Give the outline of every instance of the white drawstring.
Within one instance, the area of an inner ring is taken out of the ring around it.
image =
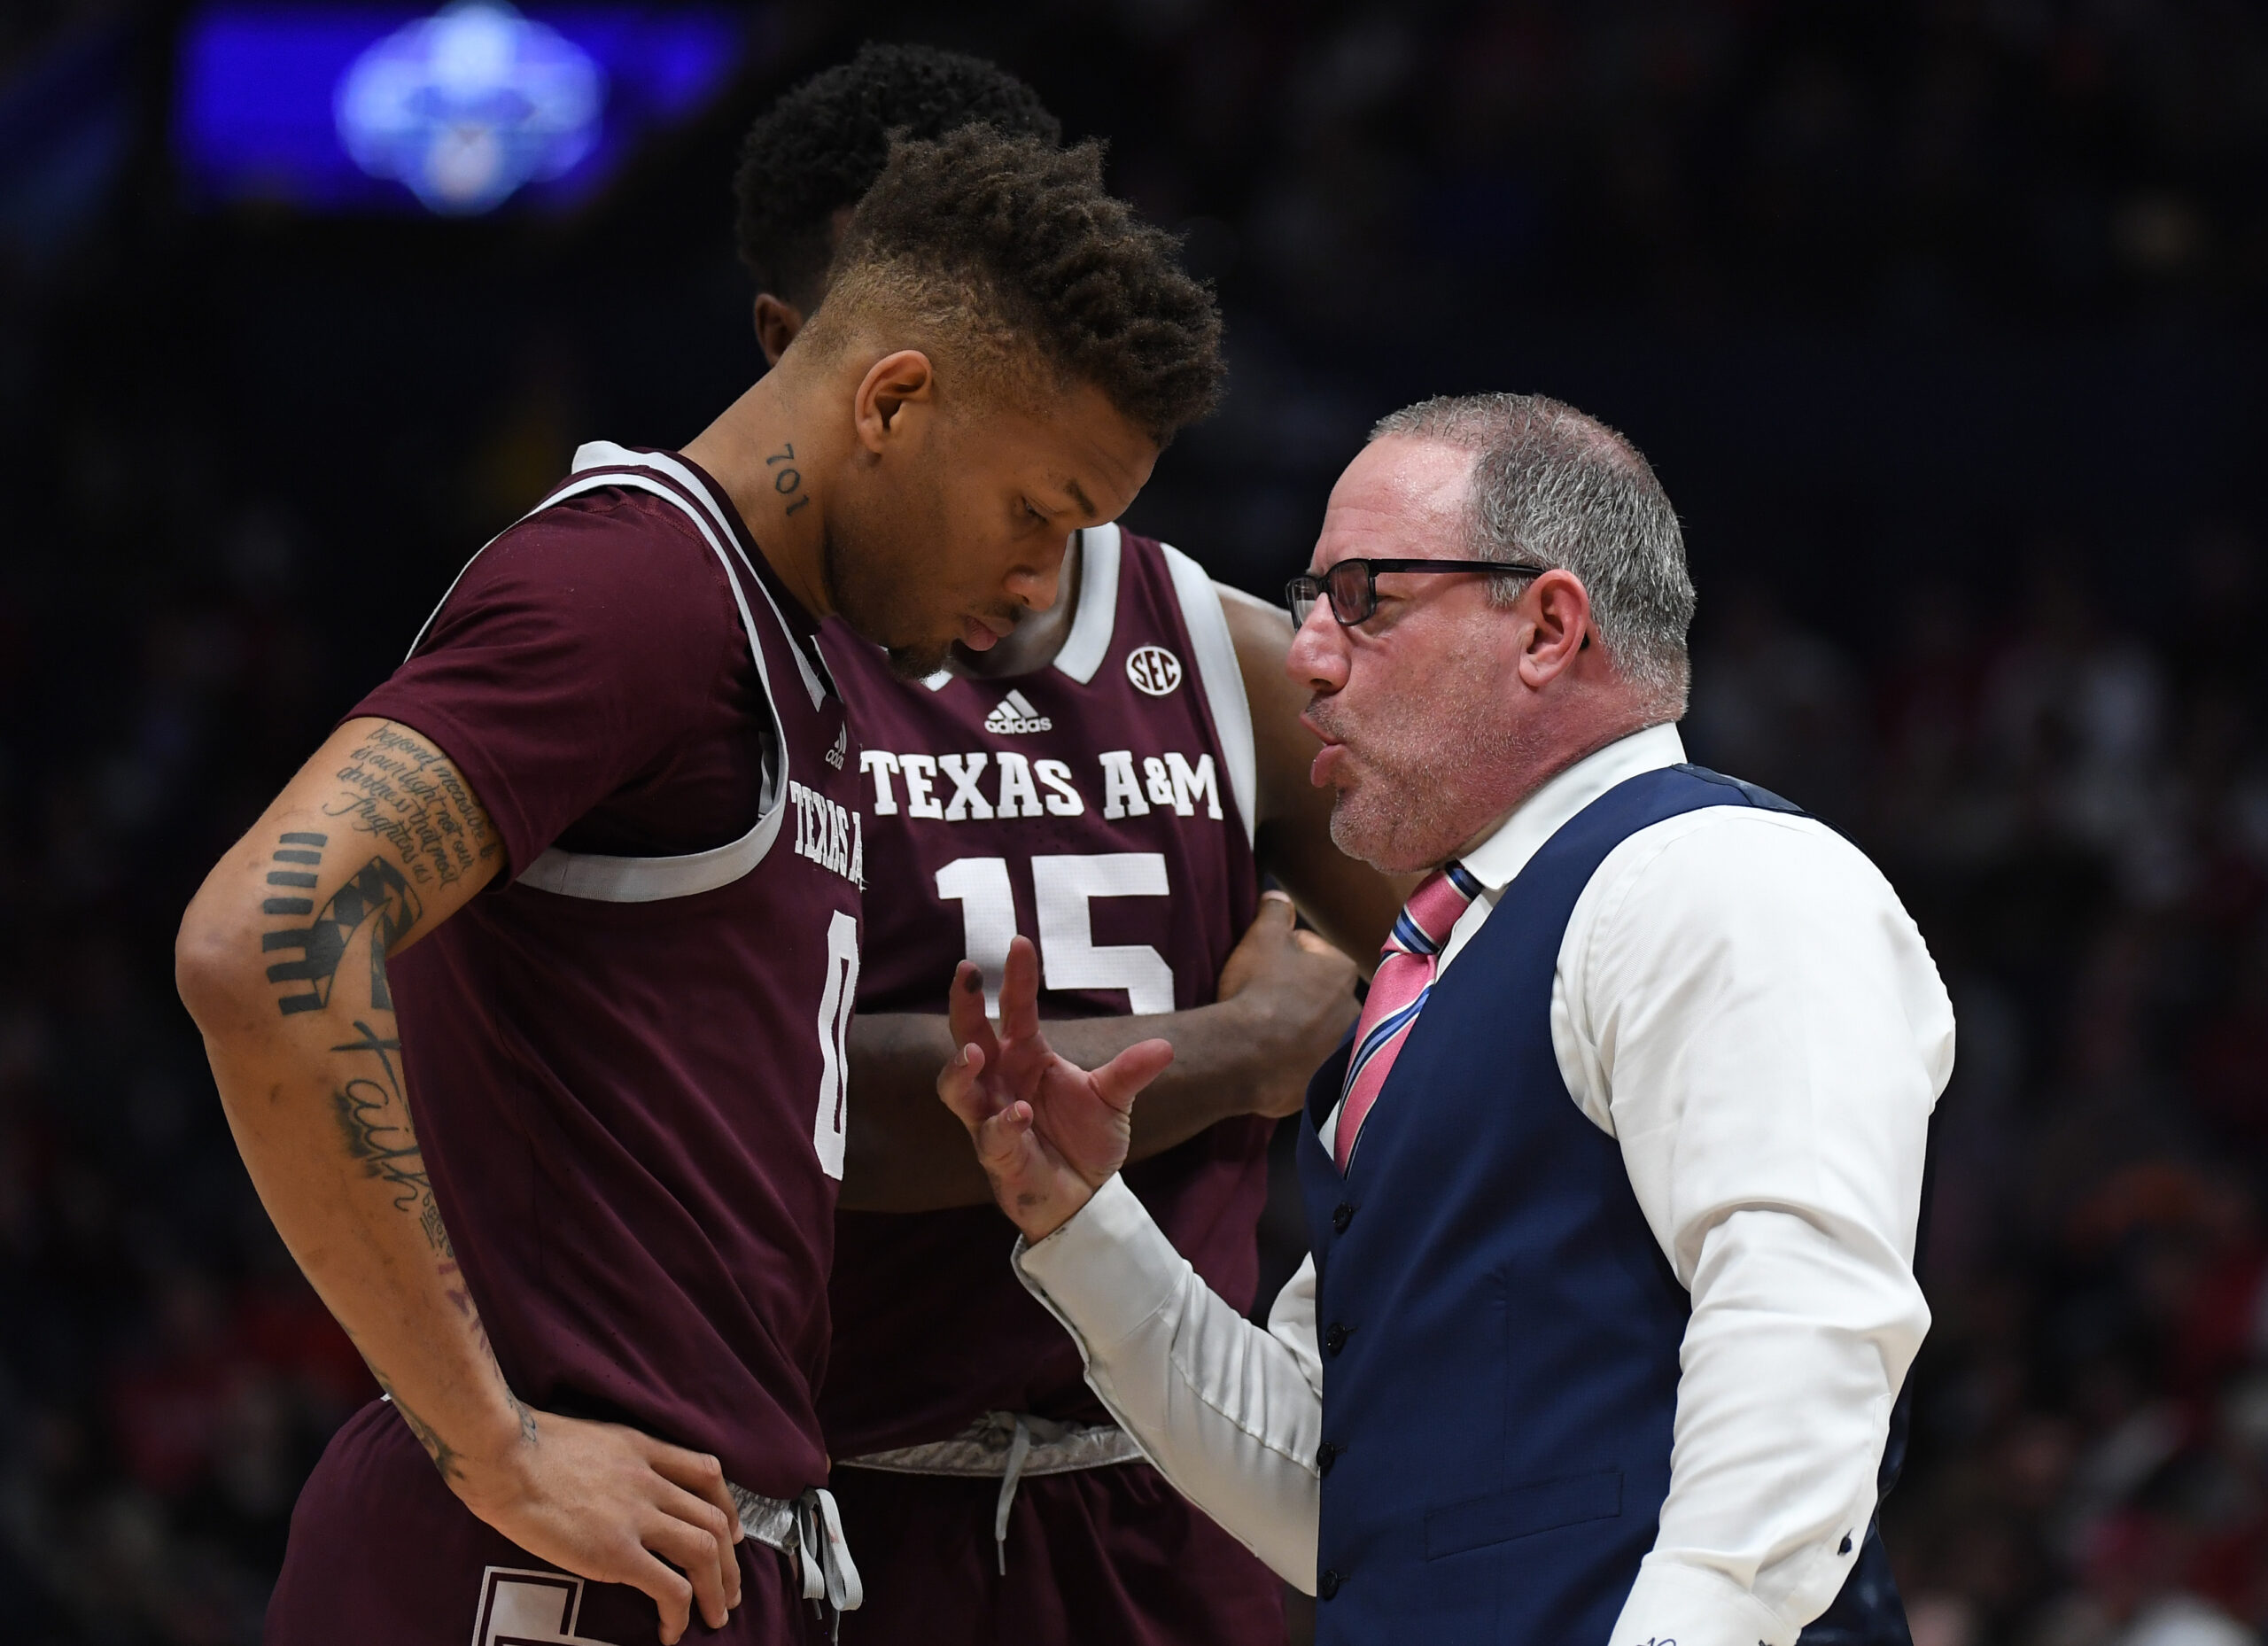
[[[823,1602],[835,1611],[835,1632],[839,1638],[842,1611],[858,1608],[863,1602],[863,1583],[848,1548],[835,1500],[826,1488],[812,1487],[788,1501],[766,1498],[727,1480],[744,1533],[796,1560],[803,1597],[812,1602],[815,1614]]]
[[[1006,1568],[1005,1549],[1011,1509],[1024,1466],[1031,1450],[1032,1440],[1029,1425],[1022,1415],[1014,1417],[1014,1430],[996,1510],[995,1526],[996,1550],[999,1574],[1005,1577]]]

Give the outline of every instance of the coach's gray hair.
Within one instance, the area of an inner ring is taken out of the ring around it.
[[[1682,714],[1689,681],[1687,633],[1697,604],[1676,516],[1645,457],[1619,431],[1562,403],[1540,395],[1489,393],[1433,398],[1393,413],[1377,423],[1370,438],[1403,437],[1442,441],[1473,452],[1467,532],[1474,558],[1526,562],[1573,572],[1587,590],[1599,641],[1619,673],[1646,694],[1652,708],[1673,718]],[[1506,605],[1516,600],[1522,586],[1508,580],[1498,583],[1495,598]]]

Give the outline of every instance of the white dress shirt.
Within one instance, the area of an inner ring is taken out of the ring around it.
[[[1550,1013],[1557,1061],[1573,1102],[1619,1143],[1638,1205],[1693,1306],[1682,1349],[1671,1479],[1655,1541],[1606,1646],[1788,1646],[1839,1592],[1872,1515],[1889,1415],[1930,1320],[1912,1270],[1928,1121],[1953,1063],[1952,1007],[1922,938],[1890,886],[1865,856],[1815,819],[1732,805],[1691,811],[1638,831],[1610,852],[1579,898],[1558,951]],[[1322,1380],[1312,1258],[1283,1290],[1262,1332],[1208,1290],[1115,1177],[1074,1219],[1013,1260],[1025,1284],[1079,1341],[1090,1386],[1166,1476],[1289,1581],[1312,1594],[1316,1582]],[[1484,888],[1453,930],[1441,964],[1454,965],[1515,876],[1564,823],[1625,779],[1685,759],[1677,730],[1666,725],[1627,736],[1554,777],[1462,861]]]

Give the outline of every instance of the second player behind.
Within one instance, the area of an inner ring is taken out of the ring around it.
[[[835,629],[826,638],[864,748],[867,942],[851,1041],[850,1121],[833,1295],[836,1333],[821,1408],[847,1528],[868,1579],[867,1603],[843,1623],[846,1641],[1272,1642],[1281,1639],[1280,1586],[1270,1572],[1159,1477],[1083,1385],[1078,1355],[1007,1267],[1013,1238],[933,1082],[953,1042],[938,1005],[963,955],[977,957],[996,990],[1012,935],[1037,936],[1056,1043],[1089,1068],[1139,1039],[1166,1037],[1178,1055],[1140,1106],[1130,1180],[1184,1253],[1223,1295],[1250,1302],[1273,1119],[1296,1109],[1307,1074],[1355,1021],[1354,964],[1294,925],[1290,902],[1259,898],[1258,870],[1274,873],[1322,929],[1350,952],[1374,955],[1400,902],[1398,890],[1331,844],[1328,797],[1307,780],[1317,749],[1284,667],[1292,627],[1282,611],[1216,585],[1177,550],[1107,524],[1075,537],[1056,602],[983,651],[956,647],[945,670],[918,684],[894,679],[883,655]],[[835,226],[882,165],[892,130],[928,138],[974,123],[1053,142],[1060,129],[1028,86],[980,60],[917,48],[872,47],[786,95],[751,132],[742,175],[741,251],[758,280],[758,337],[773,359],[821,307]]]

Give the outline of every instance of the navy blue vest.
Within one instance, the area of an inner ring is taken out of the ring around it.
[[[1340,1094],[1345,1047],[1314,1077],[1298,1154],[1318,1280],[1324,1440],[1318,1560],[1318,1642],[1503,1642],[1509,1646],[1646,1646],[1607,1638],[1655,1534],[1668,1486],[1680,1352],[1690,1304],[1643,1219],[1616,1143],[1582,1114],[1559,1074],[1548,1021],[1557,955],[1579,896],[1613,847],[1650,825],[1705,806],[1798,810],[1764,790],[1689,765],[1632,777],[1587,807],[1541,848],[1433,992],[1368,1118],[1349,1173],[1341,1178],[1317,1133]],[[1869,1525],[1838,1600],[1803,1636],[1806,1646],[1911,1646],[1878,1534]],[[1903,1451],[1906,1400],[1901,1394],[1881,1486],[1886,1492]]]

